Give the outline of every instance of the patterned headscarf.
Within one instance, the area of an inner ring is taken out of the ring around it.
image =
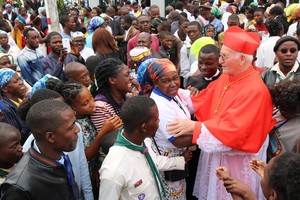
[[[146,77],[145,78],[145,74],[147,70],[151,63],[155,60],[157,60],[157,58],[151,58],[144,60],[139,66],[137,70],[137,76],[136,80],[141,84],[143,83]],[[152,82],[150,77],[148,76],[147,79],[149,80],[150,78],[151,83]],[[149,77],[149,79],[148,78]]]
[[[151,78],[150,77],[148,72],[148,68],[153,61],[158,59],[156,58],[151,58],[142,62],[138,68],[137,72],[137,76],[136,80],[139,82],[140,86],[140,90],[139,94],[141,95],[145,95],[149,96],[150,95],[152,90],[154,87],[154,85]]]
[[[149,75],[152,80],[153,81],[154,81],[160,78],[169,72],[175,72],[177,71],[175,66],[169,59],[163,58],[165,59],[158,59],[152,62],[152,63],[148,68]]]
[[[16,71],[13,70],[9,68],[2,68],[4,69],[0,69],[0,88],[4,87],[9,81],[16,72]]]
[[[37,90],[46,88],[46,83],[49,78],[57,79],[59,79],[55,77],[48,74],[45,75],[32,86],[32,89],[30,93],[30,97],[32,97],[32,96]]]
[[[26,25],[26,22],[24,18],[20,15],[14,20],[16,20],[20,21],[23,25]]]
[[[94,17],[90,20],[90,22],[88,26],[88,31],[89,33],[93,32],[99,27],[104,24],[104,19],[102,17],[96,16]]]

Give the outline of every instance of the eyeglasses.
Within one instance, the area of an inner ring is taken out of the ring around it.
[[[286,54],[289,50],[290,53],[294,53],[298,51],[298,49],[294,48],[289,49],[283,48],[279,50],[277,51],[279,51],[283,54]]]
[[[224,61],[226,60],[230,57],[223,55],[225,54],[221,54],[221,52],[219,55],[223,62]]]

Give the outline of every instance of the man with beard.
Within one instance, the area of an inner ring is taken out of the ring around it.
[[[45,74],[49,74],[58,78],[61,80],[65,80],[64,71],[63,73],[63,68],[67,63],[72,62],[76,62],[78,61],[77,57],[68,53],[66,48],[63,48],[62,41],[62,36],[57,32],[52,32],[48,34],[47,39],[47,43],[50,48],[52,52],[46,56],[46,57],[41,60],[41,64],[43,71]]]
[[[17,58],[17,61],[22,73],[23,78],[31,85],[33,85],[33,84],[44,76],[44,72],[41,66],[41,61],[44,57],[43,53],[38,49],[39,45],[39,34],[32,28],[28,28],[24,30],[23,35],[24,36],[26,41],[26,45]]]

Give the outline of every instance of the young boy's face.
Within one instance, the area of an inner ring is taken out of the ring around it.
[[[16,131],[10,130],[8,131],[12,131],[4,138],[5,141],[0,142],[2,143],[0,149],[0,168],[8,169],[10,168],[20,160],[23,155],[22,148],[21,143],[20,145],[21,136],[19,132],[20,131],[14,130]]]
[[[218,59],[214,53],[205,54],[200,51],[199,54],[198,64],[198,68],[203,76],[207,78],[211,78],[214,74],[216,74],[219,64]]]
[[[167,50],[172,48],[173,42],[174,41],[173,36],[169,35],[170,36],[166,36],[162,39],[161,40],[161,45]]]

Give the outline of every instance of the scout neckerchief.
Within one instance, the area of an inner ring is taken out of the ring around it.
[[[0,168],[0,177],[6,178],[6,177],[9,173],[6,171]]]
[[[144,142],[143,141],[142,146],[139,146],[134,144],[129,141],[122,135],[123,131],[123,128],[121,128],[118,133],[118,135],[115,143],[113,144],[116,146],[123,146],[128,148],[134,151],[138,151],[145,155],[146,158],[153,174],[158,191],[161,200],[162,200],[162,196],[160,190],[161,187],[164,196],[166,195],[165,192],[164,185],[163,187],[162,181],[159,174],[157,169],[152,159]]]

